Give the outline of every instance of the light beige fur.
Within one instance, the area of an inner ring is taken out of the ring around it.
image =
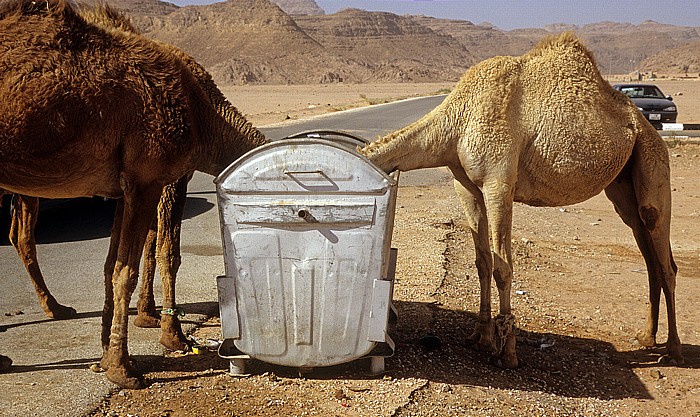
[[[676,269],[669,243],[671,208],[669,161],[666,146],[654,129],[626,97],[613,89],[601,76],[592,55],[572,33],[565,33],[543,41],[529,53],[519,57],[498,57],[487,60],[469,69],[444,102],[420,120],[365,147],[361,152],[385,171],[447,166],[454,176],[456,189],[465,209],[474,240],[481,291],[479,322],[471,339],[483,347],[494,350],[507,368],[517,366],[510,295],[513,272],[511,246],[512,209],[514,201],[537,206],[557,206],[573,204],[589,199],[604,190],[625,223],[631,227],[647,264],[650,288],[650,306],[646,329],[637,337],[644,346],[656,345],[660,292],[664,291],[668,315],[668,352],[674,361],[683,362],[681,346],[676,327],[675,302]],[[500,307],[496,323],[502,336],[494,340],[490,301],[492,275],[498,288]]]

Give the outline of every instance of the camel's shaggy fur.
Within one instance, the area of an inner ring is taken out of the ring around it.
[[[683,362],[676,325],[675,304],[676,268],[670,249],[671,196],[668,151],[658,134],[626,97],[613,89],[601,76],[592,55],[572,33],[565,33],[543,41],[529,53],[519,57],[498,57],[487,60],[469,69],[444,102],[420,120],[365,147],[361,152],[385,171],[447,166],[454,175],[456,188],[468,218],[476,250],[476,264],[480,278],[481,298],[479,321],[472,339],[487,348],[494,346],[490,299],[490,277],[494,278],[499,292],[500,313],[495,322],[503,336],[494,347],[506,367],[517,367],[510,297],[512,273],[511,236],[513,201],[539,206],[559,206],[582,202],[604,190],[625,223],[631,227],[647,265],[650,285],[650,307],[646,329],[638,337],[645,347],[656,343],[660,297],[663,288],[668,314],[668,353],[676,362]]]
[[[186,198],[186,188],[190,175],[164,188],[159,205],[157,221],[153,224],[146,240],[143,260],[142,281],[134,324],[139,327],[162,327],[161,344],[172,350],[187,349],[187,341],[181,330],[175,298],[176,275],[181,261],[180,250],[180,226]],[[10,240],[23,261],[33,283],[40,303],[47,316],[51,318],[63,319],[75,316],[76,310],[58,303],[47,287],[37,261],[34,228],[37,220],[38,198],[16,194],[10,234]],[[225,97],[216,86],[208,72],[190,56],[170,45],[164,45],[185,62],[221,116],[242,133],[250,144],[245,149],[265,143],[264,135],[250,124],[245,118]],[[99,26],[108,31],[137,32],[127,17],[107,5],[98,5],[93,8],[82,9],[78,12],[88,22]],[[153,283],[157,262],[160,273],[163,290],[163,313],[162,320],[157,311],[153,294]],[[114,265],[108,265],[107,270],[112,271]]]
[[[139,262],[149,228],[156,214],[163,187],[177,180],[186,182],[195,169],[215,176],[232,161],[259,143],[251,143],[243,125],[232,125],[217,111],[219,106],[209,98],[181,55],[170,48],[124,30],[107,28],[87,22],[64,0],[34,1],[5,2],[0,12],[0,178],[0,188],[13,193],[35,197],[72,197],[96,195],[121,199],[116,212],[108,258],[105,264],[106,296],[103,318],[103,367],[108,368],[107,377],[122,387],[135,388],[144,386],[141,375],[129,363],[127,343],[128,305],[137,282]]]

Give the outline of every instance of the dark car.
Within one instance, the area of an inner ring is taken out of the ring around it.
[[[650,84],[615,84],[613,88],[627,95],[656,129],[662,129],[662,123],[675,123],[677,118],[677,108],[671,96],[666,96],[656,85]]]

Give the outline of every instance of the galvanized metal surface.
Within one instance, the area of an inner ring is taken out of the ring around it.
[[[390,246],[399,173],[389,176],[377,168],[345,142],[337,143],[326,139],[305,137],[274,142],[251,152],[232,164],[215,180],[219,204],[226,273],[218,282],[223,336],[244,354],[274,364],[304,368],[340,364],[368,355],[380,343],[393,345],[387,335],[393,289]]]

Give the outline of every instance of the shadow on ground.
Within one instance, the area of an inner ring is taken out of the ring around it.
[[[476,322],[476,315],[469,312],[446,309],[436,305],[411,302],[396,302],[400,320],[391,333],[396,345],[395,356],[386,359],[386,375],[395,378],[421,378],[429,381],[453,385],[489,387],[507,390],[535,391],[573,398],[593,398],[608,400],[629,398],[646,399],[653,398],[634,372],[635,368],[647,366],[665,366],[657,363],[658,353],[652,350],[642,350],[630,352],[618,352],[608,343],[604,341],[545,333],[518,331],[518,353],[521,367],[514,370],[501,369],[489,363],[489,355],[472,349],[466,342],[466,338]],[[198,378],[198,373],[210,370],[227,371],[229,364],[212,351],[202,355],[179,357],[154,357],[140,363],[149,383],[164,383]],[[379,376],[369,374],[369,359],[360,359],[346,364],[316,369],[303,374],[303,378],[320,380],[341,379],[373,379]],[[281,377],[295,378],[300,376],[299,369],[278,366],[250,359],[245,370],[256,376],[269,372]],[[410,315],[415,311],[424,311],[425,307],[430,309],[438,325],[431,329],[412,328]],[[700,347],[685,345],[684,352],[691,368],[700,363]],[[424,336],[429,333],[438,341],[437,345],[426,347]],[[456,322],[464,324],[458,326],[449,325]],[[175,371],[171,377],[168,371]]]
[[[116,205],[116,200],[106,200],[98,198],[77,198],[79,199],[42,200],[40,204],[40,211],[35,231],[37,244],[45,244],[89,240],[109,237]],[[216,207],[205,198],[197,197],[188,197],[183,218],[187,219],[195,217]],[[0,245],[9,245],[9,231],[10,223],[9,210],[4,207],[0,221]]]

